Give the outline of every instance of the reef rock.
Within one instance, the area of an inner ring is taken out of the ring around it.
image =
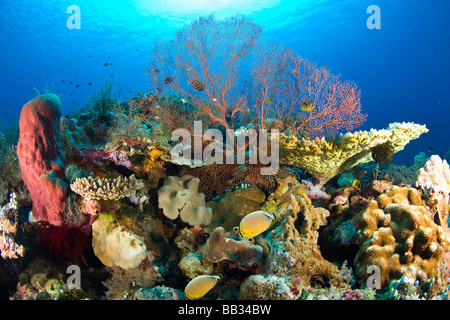
[[[19,122],[20,136],[17,148],[17,154],[23,180],[27,186],[33,203],[32,211],[35,219],[48,222],[53,225],[58,226],[63,224],[65,210],[66,210],[68,186],[65,180],[64,157],[61,150],[60,125],[61,103],[57,95],[51,94],[46,94],[37,97],[25,104],[22,109]]]

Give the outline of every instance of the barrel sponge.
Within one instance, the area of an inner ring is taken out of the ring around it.
[[[280,163],[284,164],[293,165],[305,169],[318,180],[320,186],[324,184],[334,176],[347,170],[356,165],[365,163],[374,160],[372,156],[372,152],[375,147],[388,142],[393,148],[393,153],[403,150],[404,146],[412,140],[417,138],[423,133],[428,132],[428,129],[423,125],[402,122],[404,123],[391,123],[387,129],[377,130],[350,132],[328,140],[324,138],[312,140],[308,139],[298,139],[292,135],[281,134],[279,138],[280,152]]]
[[[182,177],[172,176],[167,177],[163,185],[158,191],[158,207],[163,210],[164,215],[170,219],[175,220],[179,215],[183,222],[187,223],[193,226],[206,225],[210,224],[212,217],[212,209],[205,206],[205,194],[197,192],[200,180],[189,175],[183,175]]]
[[[371,201],[366,208],[353,218],[353,223],[357,231],[357,242],[360,247],[355,258],[355,264],[356,272],[365,283],[373,273],[367,271],[369,266],[378,266],[380,271],[380,281],[381,287],[387,286],[390,281],[399,279],[404,276],[414,281],[418,280],[420,284],[424,284],[431,279],[439,276],[438,266],[445,250],[449,245],[442,228],[434,222],[433,215],[424,204],[420,191],[413,188],[405,188],[396,186],[382,194],[375,200]]]

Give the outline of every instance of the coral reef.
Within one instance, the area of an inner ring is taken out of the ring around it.
[[[205,195],[198,192],[198,187],[200,180],[191,176],[186,175],[181,177],[171,176],[167,177],[162,187],[158,191],[158,207],[162,209],[165,216],[173,220],[180,216],[182,221],[191,225],[192,226],[207,225],[211,222],[212,216],[212,209],[205,206]]]
[[[312,140],[308,139],[298,140],[295,136],[282,134],[280,136],[280,163],[294,165],[305,169],[318,180],[320,187],[334,176],[359,164],[362,164],[373,160],[371,153],[373,148],[384,143],[389,142],[393,147],[394,153],[402,150],[409,141],[417,138],[428,130],[425,126],[412,123],[391,123],[387,129],[380,130],[360,131],[343,134],[328,141],[325,138]]]
[[[370,202],[366,209],[352,219],[357,231],[357,242],[361,246],[355,258],[356,271],[364,283],[372,273],[366,271],[368,266],[377,266],[380,271],[380,287],[388,286],[391,281],[405,276],[424,285],[433,278],[438,277],[438,266],[448,242],[441,227],[434,222],[433,215],[424,204],[422,196],[418,190],[411,188],[394,187]]]
[[[48,222],[53,225],[58,226],[63,224],[66,207],[66,201],[68,190],[68,186],[65,180],[64,171],[64,158],[61,148],[60,127],[61,103],[58,97],[53,94],[46,94],[37,97],[25,104],[22,109],[19,122],[20,132],[19,142],[17,148],[17,152],[23,180],[27,186],[33,203],[33,214],[36,219]]]

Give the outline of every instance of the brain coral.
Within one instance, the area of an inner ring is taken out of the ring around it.
[[[198,192],[199,179],[189,175],[185,175],[181,177],[173,176],[167,177],[162,187],[158,191],[158,205],[160,209],[162,209],[165,216],[173,220],[180,216],[181,220],[193,226],[206,225],[210,224],[212,217],[212,209],[205,206],[205,194]]]
[[[422,194],[417,190],[412,188],[394,187],[380,195],[377,199],[370,202],[366,209],[353,218],[353,222],[357,231],[357,242],[360,248],[355,258],[356,271],[363,281],[367,281],[372,274],[367,272],[369,266],[378,266],[380,271],[380,286],[385,287],[392,280],[399,279],[404,276],[410,279],[418,280],[422,285],[434,277],[438,277],[438,266],[444,250],[448,243],[441,227],[434,222],[433,215],[423,204]]]

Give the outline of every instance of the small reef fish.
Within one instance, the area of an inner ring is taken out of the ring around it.
[[[311,101],[304,101],[300,106],[301,110],[304,111],[309,111],[313,110],[314,106],[315,107]]]
[[[181,100],[183,104],[185,104],[189,103],[189,101],[183,98]]]
[[[269,229],[276,221],[276,216],[269,213],[261,210],[259,211],[255,211],[245,216],[241,221],[238,228],[238,232],[239,236],[247,238],[251,238],[256,236]]]
[[[202,297],[212,289],[218,282],[222,280],[222,275],[201,275],[196,277],[189,282],[185,288],[184,293],[185,297],[189,300],[193,300],[198,299]]]
[[[352,186],[354,186],[359,187],[360,185],[360,180],[355,179],[352,184]]]
[[[274,102],[274,98],[273,97],[269,97],[268,99],[267,97],[266,103],[269,104],[273,104]]]

